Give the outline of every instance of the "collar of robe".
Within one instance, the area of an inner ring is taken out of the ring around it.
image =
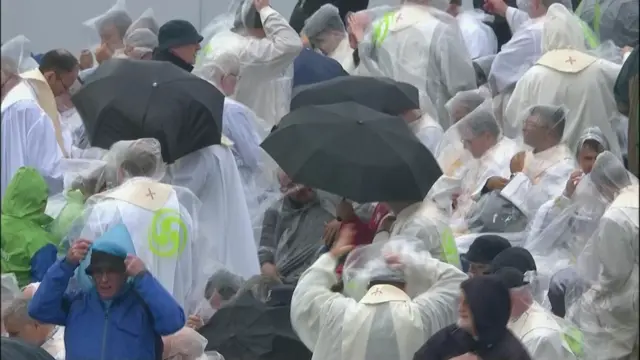
[[[365,295],[360,301],[361,304],[372,305],[394,301],[402,301],[404,302],[411,301],[411,298],[404,292],[398,288],[392,285],[381,284],[372,286]]]

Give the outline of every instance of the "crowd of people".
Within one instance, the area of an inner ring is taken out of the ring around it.
[[[101,37],[100,45],[76,55],[60,47],[37,55],[25,35],[2,43],[1,222],[2,322],[2,359],[111,360],[137,359],[234,360],[624,360],[640,356],[638,130],[638,0],[541,0],[517,1],[404,0],[368,9],[368,1],[299,1],[289,21],[270,6],[269,0],[239,0],[201,31],[184,19],[158,24],[151,8],[135,19],[121,0],[108,10],[83,24]]]

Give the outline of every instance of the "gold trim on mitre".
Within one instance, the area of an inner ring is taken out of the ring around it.
[[[381,284],[372,286],[365,295],[360,301],[360,303],[365,304],[377,304],[384,303],[392,301],[410,301],[411,299],[407,294],[398,288],[391,285]]]
[[[25,80],[34,91],[39,105],[52,121],[54,128],[57,142],[61,150],[64,157],[67,159],[68,155],[65,149],[65,145],[62,133],[58,110],[54,95],[46,79],[38,68],[21,74],[20,77]]]
[[[592,64],[598,59],[594,57],[576,50],[566,49],[562,49],[558,50],[552,50],[547,52],[535,63],[564,73],[579,73]]]

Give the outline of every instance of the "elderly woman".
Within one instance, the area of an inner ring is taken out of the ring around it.
[[[124,47],[117,49],[114,53],[114,57],[122,57],[143,60],[151,60],[153,49],[158,46],[158,35],[159,27],[153,15],[152,9],[148,9],[128,28],[122,40]]]
[[[338,8],[331,4],[326,4],[321,7],[310,17],[306,21],[301,33],[308,41],[311,47],[336,60],[340,63],[347,72],[351,73],[355,70],[356,66],[353,55],[354,51],[350,45],[346,29],[340,16]]]

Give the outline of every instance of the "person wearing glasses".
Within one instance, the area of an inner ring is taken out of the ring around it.
[[[2,124],[1,194],[4,195],[5,188],[10,182],[15,172],[22,166],[32,166],[49,182],[49,192],[54,194],[62,190],[62,173],[60,169],[60,161],[67,156],[66,148],[55,97],[67,94],[78,78],[79,68],[78,60],[67,50],[57,49],[44,54],[38,68],[21,74],[22,81],[8,92],[2,102],[1,108]]]

